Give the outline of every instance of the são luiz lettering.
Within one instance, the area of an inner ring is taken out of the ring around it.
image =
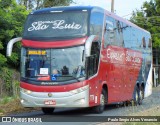
[[[40,21],[34,22],[30,25],[32,26],[28,28],[28,31],[34,31],[45,30],[49,28],[50,26],[51,23],[52,25],[52,29],[72,29],[77,30],[81,28],[82,26],[81,25],[74,22],[70,23],[66,23],[66,21],[64,20],[57,20],[53,21]]]

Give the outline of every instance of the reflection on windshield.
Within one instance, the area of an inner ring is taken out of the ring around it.
[[[80,78],[85,76],[85,73],[84,62],[82,61],[84,46],[81,46],[77,47],[68,48],[58,49],[48,49],[44,50],[30,49],[22,49],[22,61],[21,68],[22,73],[21,74],[23,78],[27,78],[31,80],[48,81],[66,81]]]

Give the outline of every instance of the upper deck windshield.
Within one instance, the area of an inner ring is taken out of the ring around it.
[[[23,37],[23,38],[28,39],[33,39],[38,40],[36,39],[44,40],[42,39],[47,40],[60,38],[73,37],[78,37],[85,36],[87,33],[87,28],[88,12],[86,11],[78,11],[60,12],[55,12],[53,11],[52,13],[36,14],[30,14],[27,19],[25,26]]]
[[[22,48],[21,69],[21,77],[27,80],[40,82],[44,81],[51,82],[56,82],[58,83],[56,84],[61,84],[57,82],[64,82],[63,83],[63,84],[67,81],[76,80],[76,82],[79,81],[79,78],[84,78],[85,76],[85,72],[83,59],[84,55],[84,46],[77,46],[77,47],[58,49],[36,49]]]

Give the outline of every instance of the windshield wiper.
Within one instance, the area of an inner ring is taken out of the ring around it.
[[[79,82],[81,81],[76,77],[69,75],[63,76],[63,75],[60,77],[72,77],[75,81],[76,79],[78,83]]]

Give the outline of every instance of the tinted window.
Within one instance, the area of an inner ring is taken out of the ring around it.
[[[115,28],[116,34],[115,38],[116,37],[115,41],[116,39],[115,43],[116,41],[116,45],[121,46],[125,45],[124,44],[123,35],[123,23],[121,23],[121,22],[116,20],[116,27]]]
[[[93,12],[91,13],[90,22],[90,35],[98,35],[101,41],[103,27],[104,15],[103,13],[97,12]]]
[[[85,75],[85,69],[83,59],[82,61],[83,56],[84,46],[79,46],[75,47],[59,49],[32,49],[26,48],[28,49],[22,48],[21,59],[21,77],[25,78],[26,79],[34,81],[58,81],[56,82],[67,81],[72,80],[84,77]]]
[[[91,56],[87,58],[88,67],[87,68],[87,76],[90,77],[97,73],[99,61],[100,47],[99,42],[95,42],[95,40],[92,44],[91,51]]]
[[[83,36],[87,34],[87,21],[88,13],[86,12],[79,11],[77,12],[64,12],[44,14],[37,14],[29,15],[26,22],[25,26],[24,35],[23,37],[26,38],[39,38],[39,37],[48,39],[46,38],[62,37],[79,36]]]
[[[126,24],[124,22],[123,24],[123,32],[122,30],[123,34],[124,41],[125,47],[129,48],[127,47],[131,47],[131,38],[132,28]]]
[[[106,27],[104,37],[105,43],[104,44],[105,48],[108,44],[112,44],[112,46],[115,42],[116,31],[115,30],[115,20],[114,19],[110,17],[106,17]]]

